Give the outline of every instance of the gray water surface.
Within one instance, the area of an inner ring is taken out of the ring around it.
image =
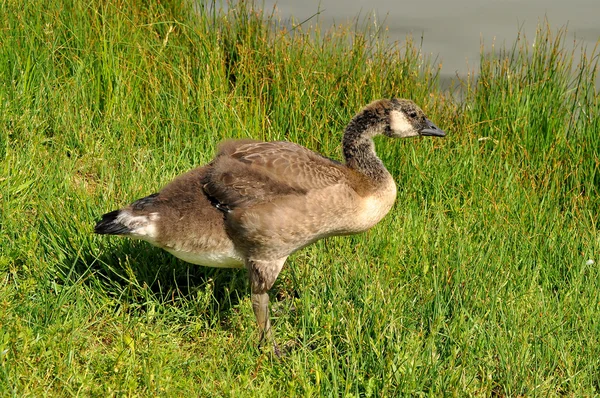
[[[422,43],[422,52],[435,58],[442,64],[441,77],[463,76],[478,69],[481,45],[487,53],[494,43],[496,48],[503,46],[512,47],[520,31],[533,44],[537,26],[547,19],[553,32],[562,27],[568,27],[565,44],[578,46],[584,45],[591,51],[600,38],[600,0],[458,0],[450,1],[436,0],[307,0],[301,1],[289,0],[266,1],[262,4],[266,14],[274,11],[283,21],[292,19],[297,23],[303,21],[319,12],[319,15],[309,20],[307,24],[314,25],[318,22],[324,30],[334,25],[348,25],[370,19],[371,23],[386,27],[389,40],[402,41],[411,33],[416,43]]]

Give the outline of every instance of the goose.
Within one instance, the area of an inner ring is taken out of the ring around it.
[[[360,233],[376,225],[390,210],[396,198],[396,186],[393,178],[376,154],[373,138],[379,135],[395,138],[426,136],[444,137],[446,133],[436,126],[412,100],[392,98],[374,101],[358,112],[346,127],[342,142],[344,163],[337,162],[297,144],[283,141],[265,142],[245,139],[225,141],[221,144],[215,157],[211,162],[177,177],[158,192],[138,200],[123,208],[104,214],[94,227],[95,233],[124,236],[144,240],[189,263],[213,267],[245,267],[249,274],[252,307],[258,324],[260,346],[264,340],[272,341],[274,352],[279,357],[280,351],[272,336],[268,294],[289,255],[322,238]]]

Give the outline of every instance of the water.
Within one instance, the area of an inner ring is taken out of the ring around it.
[[[567,39],[577,46],[584,45],[592,50],[600,38],[600,0],[456,0],[452,1],[436,0],[305,0],[301,2],[294,0],[267,1],[263,2],[265,11],[269,13],[273,10],[284,21],[293,17],[296,24],[319,12],[318,16],[306,22],[312,26],[318,21],[324,30],[334,25],[347,24],[366,20],[369,16],[371,22],[388,28],[388,39],[402,41],[411,33],[416,43],[422,43],[422,50],[442,64],[441,77],[447,79],[458,75],[463,76],[470,72],[477,71],[482,43],[485,50],[489,51],[494,43],[496,47],[503,46],[511,47],[520,31],[532,43],[538,24],[547,19],[553,32],[567,26]]]

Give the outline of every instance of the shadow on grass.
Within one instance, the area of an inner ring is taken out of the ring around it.
[[[217,318],[224,329],[228,329],[227,315],[249,292],[247,273],[246,269],[224,269],[207,267],[191,264],[181,261],[164,251],[145,242],[116,237],[99,237],[90,232],[68,231],[72,224],[59,222],[47,215],[40,223],[41,240],[45,256],[52,265],[53,279],[58,283],[68,286],[80,284],[105,296],[117,301],[117,305],[122,305],[140,312],[148,311],[150,307],[166,313],[179,313],[186,316],[204,317],[212,322]]]

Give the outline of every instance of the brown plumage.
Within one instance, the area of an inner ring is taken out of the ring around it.
[[[374,150],[373,137],[381,134],[394,138],[399,138],[423,135],[444,136],[444,132],[438,129],[411,100],[377,100],[361,110],[347,126],[343,139],[344,165],[291,142],[263,142],[248,140],[225,141],[213,161],[178,177],[156,194],[143,198],[124,208],[105,214],[95,227],[95,233],[122,235],[145,240],[190,263],[220,267],[247,267],[250,277],[253,308],[258,322],[262,340],[271,336],[268,308],[268,291],[276,279],[285,261],[290,254],[324,237],[357,233],[369,229],[382,219],[392,206],[396,195],[396,185]],[[280,353],[274,342],[275,353]]]

